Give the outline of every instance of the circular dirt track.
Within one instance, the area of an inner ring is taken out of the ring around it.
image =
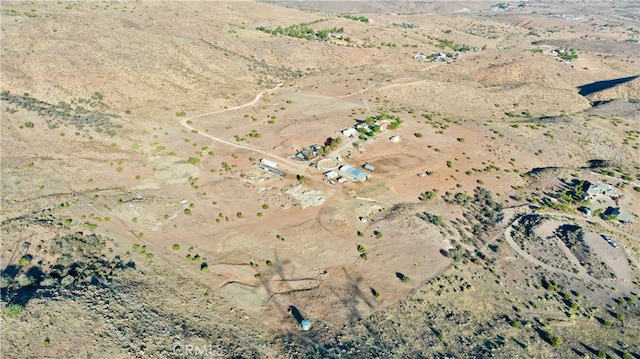
[[[376,172],[381,173],[387,173],[396,171],[406,169],[412,168],[420,165],[424,163],[423,159],[414,155],[399,153],[373,158],[366,162],[376,167]]]
[[[318,161],[317,165],[318,169],[324,169],[329,170],[334,169],[338,167],[338,163],[336,160],[330,159],[323,159],[319,161]]]

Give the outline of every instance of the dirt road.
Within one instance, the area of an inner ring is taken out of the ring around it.
[[[511,235],[512,227],[523,215],[516,217],[510,225],[506,227],[504,234],[506,241],[517,254],[533,264],[547,271],[563,274],[569,277],[590,281],[606,287],[613,287],[625,291],[629,289],[623,283],[603,281],[595,278],[587,274],[581,273],[575,273],[554,267],[540,261],[521,248],[513,239]]]
[[[231,142],[215,136],[205,133],[194,127],[190,123],[194,119],[207,116],[236,110],[255,105],[265,93],[269,93],[282,86],[282,82],[272,89],[266,90],[260,93],[251,101],[241,105],[225,109],[210,112],[188,117],[180,121],[181,125],[191,131],[195,130],[200,135],[208,138],[216,142],[237,148],[254,152],[262,155],[262,156],[271,158],[277,161],[287,169],[293,171],[306,171],[306,165],[302,163],[296,162],[283,157],[278,156],[263,150],[252,147]]]

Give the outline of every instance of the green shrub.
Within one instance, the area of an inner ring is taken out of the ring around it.
[[[20,315],[24,309],[22,305],[18,304],[8,304],[3,308],[3,312],[7,317],[11,318],[16,317]]]
[[[30,264],[32,260],[32,257],[28,255],[24,255],[26,256],[22,256],[18,261],[18,266],[22,267]]]
[[[173,250],[178,250],[180,249],[180,245],[178,244],[174,244],[172,247]]]
[[[425,192],[420,195],[419,198],[420,201],[428,201],[436,198],[437,196],[438,191],[437,189],[433,189],[435,190]]]
[[[176,116],[178,117],[182,117],[186,115],[186,112],[184,111],[178,111],[180,112],[176,112]]]
[[[549,332],[545,332],[544,336],[545,340],[555,348],[557,348],[561,346],[563,342],[562,338],[555,335]]]

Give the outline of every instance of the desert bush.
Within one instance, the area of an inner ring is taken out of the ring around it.
[[[555,348],[557,348],[561,346],[563,342],[562,338],[555,335],[549,332],[545,332],[544,335],[544,339]]]
[[[23,255],[18,261],[18,266],[22,267],[26,266],[30,264],[32,260],[32,256],[30,255]]]
[[[174,244],[172,247],[173,250],[178,250],[180,249],[180,245],[178,244]]]
[[[24,309],[22,305],[18,304],[8,304],[3,308],[3,312],[5,316],[11,318],[16,317],[20,315]]]
[[[444,222],[441,217],[438,216],[427,212],[422,212],[424,213],[420,213],[416,214],[419,218],[425,221],[435,225],[438,226],[444,226]]]
[[[438,190],[436,189],[431,190],[433,191],[428,191],[424,192],[419,196],[419,200],[422,201],[428,201],[433,199],[437,197]]]

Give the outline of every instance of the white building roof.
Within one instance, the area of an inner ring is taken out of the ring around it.
[[[325,173],[324,172],[325,177],[329,179],[333,179],[337,177],[338,177],[338,173],[332,170]]]

